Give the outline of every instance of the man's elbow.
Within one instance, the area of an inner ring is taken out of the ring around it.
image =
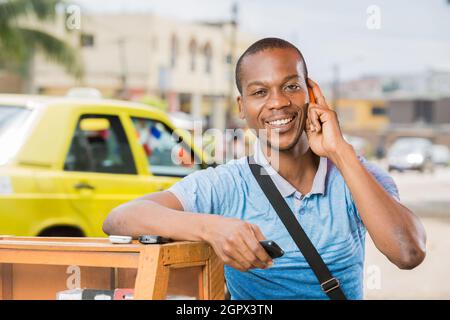
[[[424,260],[426,256],[426,252],[425,248],[417,247],[415,248],[409,249],[407,253],[402,258],[395,262],[395,263],[399,269],[406,270],[411,270],[415,268],[421,264]]]
[[[102,229],[105,234],[107,235],[111,235],[111,230],[110,232],[111,228],[110,225],[107,219],[109,218],[106,218],[102,225]]]
[[[425,230],[423,226],[413,213],[407,209],[412,216],[415,217],[415,228],[411,229],[412,231],[402,234],[401,248],[401,252],[400,256],[398,260],[395,264],[402,270],[410,270],[415,268],[421,264],[424,260],[426,256],[426,246],[427,238]]]
[[[115,212],[115,209],[113,209],[108,215],[104,221],[102,227],[103,232],[108,235],[114,234],[115,225],[117,225],[117,216]]]

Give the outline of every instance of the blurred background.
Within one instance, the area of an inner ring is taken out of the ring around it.
[[[137,102],[166,113],[176,127],[192,131],[192,120],[200,121],[203,129],[245,128],[245,123],[238,119],[235,98],[234,69],[237,58],[251,43],[263,37],[274,36],[283,38],[298,46],[306,60],[311,78],[319,83],[327,99],[337,112],[345,137],[359,153],[391,172],[398,186],[402,202],[422,218],[428,233],[428,256],[422,265],[411,271],[400,271],[377,251],[368,237],[365,286],[367,299],[450,299],[450,281],[445,273],[450,267],[450,151],[450,0],[414,1],[363,1],[349,0],[337,2],[330,0],[307,1],[229,0],[214,1],[198,0],[147,1],[143,0],[89,0],[67,1],[45,0],[0,0],[0,106],[14,95],[53,96],[98,99],[109,98]],[[222,149],[231,144],[243,153],[252,139],[242,134],[222,140]],[[0,137],[11,124],[20,128],[22,121],[10,121],[16,114],[0,107]],[[0,171],[0,199],[11,192],[6,171]]]

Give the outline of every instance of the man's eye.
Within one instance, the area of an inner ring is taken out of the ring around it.
[[[296,84],[290,84],[292,85],[288,85],[287,88],[289,90],[299,90],[300,88],[300,86]]]
[[[259,90],[255,92],[254,91],[253,95],[260,96],[265,94],[265,90]]]

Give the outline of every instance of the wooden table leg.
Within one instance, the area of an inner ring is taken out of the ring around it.
[[[160,246],[153,246],[149,245],[140,253],[139,262],[136,279],[135,286],[134,299],[140,300],[145,299],[152,299],[161,300],[166,299],[167,290],[169,278],[169,267],[163,265],[162,251]]]
[[[200,300],[204,300],[206,299],[205,294],[207,297],[208,293],[208,283],[207,279],[208,275],[207,271],[206,271],[208,267],[208,262],[205,262],[207,263],[203,266],[202,266],[200,274],[198,276],[198,299]]]
[[[203,287],[203,298],[207,300],[224,300],[225,289],[224,286],[224,266],[222,262],[218,256],[214,252],[212,248],[209,249],[211,253],[207,264],[204,268]]]
[[[13,298],[13,293],[12,280],[13,282],[12,276],[13,278],[12,264],[6,263],[1,264],[0,262],[0,300],[12,300]]]

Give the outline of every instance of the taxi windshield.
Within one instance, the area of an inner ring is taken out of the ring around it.
[[[20,146],[20,143],[18,143],[18,137],[23,136],[25,132],[25,125],[27,118],[31,115],[32,110],[22,107],[12,106],[8,106],[0,105],[0,151],[1,149],[0,158],[0,165],[5,163],[13,156]]]

